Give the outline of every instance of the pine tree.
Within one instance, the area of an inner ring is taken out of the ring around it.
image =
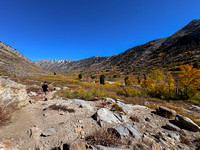
[[[105,77],[106,76],[102,75],[100,77],[100,84],[103,84],[104,86],[105,82]]]
[[[82,79],[82,74],[79,74],[78,77],[80,79]]]

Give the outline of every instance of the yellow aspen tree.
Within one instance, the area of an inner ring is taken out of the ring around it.
[[[169,96],[170,98],[171,94],[171,91],[173,91],[175,87],[174,80],[172,74],[169,72],[167,72],[166,80],[166,84]]]
[[[193,66],[187,65],[183,65],[185,66],[180,67],[181,71],[179,75],[179,81],[181,85],[184,89],[186,96],[188,93],[188,88],[193,89],[191,90],[196,90],[197,87],[199,82],[200,82],[200,70],[192,67]]]
[[[141,84],[142,87],[147,88],[154,86],[153,84],[152,86],[153,82],[152,79],[148,76],[147,75],[146,79],[142,79]]]

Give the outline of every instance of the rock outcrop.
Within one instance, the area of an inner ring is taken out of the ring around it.
[[[171,119],[176,116],[176,111],[163,106],[159,106],[156,110],[156,113],[161,116]]]
[[[26,105],[29,101],[30,99],[28,95],[26,90],[26,86],[23,85],[10,80],[11,79],[5,79],[1,77],[0,78],[0,103],[1,107],[6,107],[10,105],[14,105],[20,107]]]
[[[198,132],[196,131],[200,131],[200,127],[196,124],[190,119],[186,117],[180,115],[176,115],[175,122],[179,127],[187,129],[191,131]]]

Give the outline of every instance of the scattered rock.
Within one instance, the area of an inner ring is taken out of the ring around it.
[[[61,88],[59,87],[54,87],[55,92],[56,91],[61,90]]]
[[[81,135],[84,136],[85,135],[85,131],[81,131]]]
[[[40,135],[46,137],[48,136],[51,136],[56,134],[56,132],[54,128],[48,128]]]
[[[129,117],[125,115],[121,115],[121,121],[125,123],[129,122]]]
[[[117,134],[117,136],[121,138],[121,139],[126,137],[131,136],[136,137],[134,138],[139,139],[141,135],[140,134],[140,133],[135,125],[128,125],[124,126],[120,126],[114,127],[108,129],[109,131],[113,131],[111,132]]]
[[[176,124],[181,128],[187,129],[191,131],[198,132],[196,131],[200,131],[200,127],[196,124],[190,119],[186,117],[180,115],[176,115],[175,120],[175,124]]]
[[[196,106],[192,106],[190,109],[191,110],[200,111],[200,107]]]
[[[141,136],[140,132],[138,131],[140,130],[138,130],[136,125],[126,125],[126,128],[129,130],[131,135],[133,136],[137,139],[139,139]]]
[[[80,133],[82,130],[82,128],[80,127],[76,128],[75,131],[76,133]]]
[[[115,148],[111,147],[107,147],[100,145],[96,145],[95,147],[99,150],[129,150],[127,149]]]
[[[35,138],[33,139],[38,140],[42,132],[40,128],[36,127],[32,127],[27,131],[28,133],[30,138]]]
[[[96,97],[92,100],[94,101],[98,101],[101,100],[97,97]]]
[[[105,108],[102,108],[98,110],[92,117],[93,119],[97,120],[98,123],[101,123],[101,121],[104,121],[108,123],[120,123],[119,119],[115,116],[112,112]]]
[[[180,135],[175,133],[169,133],[169,137],[170,137],[178,141],[180,141]]]
[[[166,129],[174,131],[180,131],[180,128],[177,126],[171,123],[167,123],[165,127]]]
[[[149,102],[144,102],[144,106],[149,105]]]
[[[0,150],[12,150],[16,149],[16,144],[8,140],[4,141],[1,141],[0,144]]]
[[[124,112],[128,114],[131,114],[133,111],[133,105],[129,104],[125,104],[119,101],[118,100],[116,104],[120,107],[121,107]]]
[[[113,103],[117,102],[115,100],[111,98],[106,97],[103,99],[109,102]]]
[[[159,144],[155,144],[155,142],[152,146],[152,150],[162,150],[162,148]]]
[[[95,110],[94,109],[89,103],[84,100],[76,99],[74,99],[74,103],[72,104],[80,105],[80,107],[84,108],[84,107],[90,110],[91,111]]]
[[[137,108],[146,109],[150,109],[148,107],[141,105],[133,105],[132,108]]]
[[[86,150],[86,145],[85,140],[81,139],[79,139],[72,142],[72,143],[68,145],[69,144],[64,144],[63,147],[64,150],[66,149],[69,150]]]
[[[35,92],[32,91],[27,94],[30,96],[35,96],[39,95]]]
[[[63,111],[59,111],[60,116],[61,115],[64,115],[66,113]]]
[[[141,86],[136,84],[133,84],[130,86],[141,89],[142,87]]]
[[[156,110],[156,113],[161,116],[166,118],[173,119],[171,118],[175,117],[176,113],[176,111],[163,106],[159,106]]]
[[[61,88],[64,90],[68,89],[70,88],[65,86]]]
[[[151,120],[147,117],[146,116],[145,121],[150,122]]]
[[[107,84],[116,84],[116,82],[106,81]]]
[[[111,130],[113,134],[114,132],[118,137],[122,138],[121,139],[129,136],[130,134],[129,130],[125,127],[123,126],[119,126],[117,127],[113,127],[108,129],[110,132]]]
[[[142,138],[142,141],[147,145],[151,145],[156,141],[152,138],[151,138],[144,134]]]

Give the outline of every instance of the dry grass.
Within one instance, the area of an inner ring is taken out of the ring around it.
[[[116,103],[112,105],[111,111],[119,111],[123,112],[122,106],[121,108],[117,103],[116,105]]]
[[[145,106],[149,108],[156,109],[158,106],[159,105],[153,104],[146,104]]]
[[[53,104],[53,106],[52,104],[49,108],[53,110],[60,110],[71,113],[75,112],[75,110],[70,108],[68,108],[65,106]]]
[[[188,139],[181,135],[180,136],[181,143],[188,145],[191,145],[191,143]]]
[[[183,113],[183,110],[180,108],[176,106],[167,104],[166,102],[164,105],[164,106],[170,109],[172,109],[176,111],[178,113]]]
[[[6,121],[10,119],[11,119],[12,115],[12,112],[10,111],[8,111],[0,107],[0,124],[1,124]]]
[[[200,118],[200,117],[195,117],[190,114],[184,112],[183,109],[180,108],[176,106],[168,105],[170,104],[165,104],[164,106],[166,107],[174,110],[179,114],[185,117],[189,118],[198,125],[200,126],[200,121],[198,121]]]
[[[120,142],[120,138],[116,136],[117,135],[112,133],[112,132],[107,131],[107,129],[104,129],[97,131],[93,133],[94,134],[86,138],[86,141],[92,145],[96,145],[111,146],[115,146]]]
[[[97,107],[101,108],[105,108],[106,106],[111,104],[111,102],[101,102],[99,106]]]
[[[194,143],[196,147],[197,150],[200,150],[200,137],[197,137],[194,141]]]

